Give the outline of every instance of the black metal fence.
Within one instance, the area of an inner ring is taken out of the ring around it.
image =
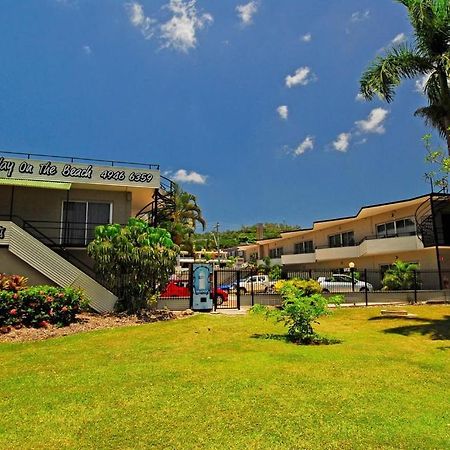
[[[282,279],[286,280],[296,278],[307,280],[312,279],[318,281],[324,294],[343,294],[345,303],[363,303],[367,304],[388,301],[401,301],[416,302],[432,291],[441,291],[450,288],[450,271],[440,271],[410,270],[403,273],[395,273],[388,276],[387,271],[366,269],[361,271],[351,270],[340,273],[334,270],[313,270],[294,272],[282,272]],[[263,274],[259,274],[250,270],[217,269],[214,273],[214,284],[217,288],[228,292],[228,302],[217,306],[217,308],[238,308],[242,305],[250,306],[259,303],[276,305],[280,304],[280,299],[274,288],[276,281]]]
[[[281,278],[286,280],[295,278],[307,280],[313,279],[319,283],[325,295],[343,294],[345,303],[368,305],[380,303],[407,302],[413,303],[424,300],[437,299],[446,301],[450,294],[443,293],[442,289],[450,289],[450,271],[410,271],[388,279],[384,270],[359,270],[340,272],[333,270],[313,270],[294,272],[284,272]],[[226,309],[239,309],[243,306],[248,307],[258,303],[268,305],[281,305],[281,299],[275,288],[276,280],[271,279],[268,275],[262,274],[249,269],[238,270],[226,268],[214,269],[212,279],[211,296],[215,310]],[[173,277],[170,285],[161,297],[169,299],[183,299],[188,300],[191,296],[192,270],[181,275]]]
[[[360,271],[348,271],[341,273],[331,270],[314,270],[294,272],[290,271],[283,274],[283,279],[289,279],[296,278],[317,280],[321,285],[324,292],[336,293],[363,292],[377,292],[437,290],[446,289],[450,289],[450,271],[441,271],[411,270],[404,273],[395,273],[389,277],[387,271],[365,269]]]

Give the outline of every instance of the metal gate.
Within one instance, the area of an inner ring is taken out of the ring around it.
[[[213,275],[213,281],[215,292],[215,309],[240,309],[240,297],[241,293],[237,287],[240,283],[240,272],[232,269],[215,269]]]
[[[257,302],[265,304],[275,295],[274,287],[275,281],[270,281],[268,276],[251,269],[214,269],[213,279],[217,301],[215,305],[215,309],[241,309],[241,305],[252,306]]]

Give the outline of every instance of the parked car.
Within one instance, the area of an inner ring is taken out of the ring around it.
[[[258,274],[247,277],[240,281],[239,286],[239,290],[240,294],[245,294],[253,292],[256,293],[268,293],[273,292],[274,288],[275,282],[269,280],[269,276],[267,275]],[[232,291],[237,289],[237,283],[234,283]]]
[[[180,280],[174,279],[170,280],[165,289],[160,296],[162,298],[190,297],[191,293],[191,288],[188,280]],[[228,293],[220,288],[215,288],[215,294],[216,300],[218,305],[228,301]],[[209,293],[213,299],[213,292]]]
[[[221,289],[228,292],[229,291],[234,289],[236,285],[236,283],[225,283],[220,285],[219,284],[219,289]]]
[[[329,292],[333,293],[354,292],[362,292],[366,291],[372,292],[373,288],[372,284],[361,281],[354,279],[354,287],[352,287],[352,277],[348,275],[340,274],[334,274],[330,277],[319,277],[317,281],[318,281],[322,288],[322,292],[326,293]]]

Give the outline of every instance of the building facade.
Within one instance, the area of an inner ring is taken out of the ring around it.
[[[30,284],[51,284],[84,288],[92,300],[92,306],[99,311],[110,311],[117,299],[95,280],[92,260],[88,257],[86,247],[93,237],[95,226],[112,223],[125,224],[130,217],[141,216],[155,221],[159,199],[166,194],[168,180],[161,177],[158,165],[126,163],[113,161],[97,161],[73,158],[45,157],[5,152],[0,154],[0,273],[15,273],[28,276]]]
[[[418,264],[421,270],[450,271],[450,203],[449,196],[445,194],[430,194],[418,197],[384,204],[365,206],[354,216],[318,221],[310,228],[296,231],[283,232],[279,238],[258,241],[253,245],[239,247],[240,255],[248,262],[257,252],[257,258],[261,261],[268,256],[273,264],[281,264],[284,271],[327,270],[336,271],[348,268],[351,261],[360,270],[383,270],[398,259]]]

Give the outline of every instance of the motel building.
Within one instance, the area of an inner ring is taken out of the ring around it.
[[[92,261],[87,254],[87,246],[94,236],[95,226],[112,223],[125,224],[130,217],[142,217],[155,222],[158,208],[171,191],[171,182],[160,175],[159,165],[141,164],[112,161],[98,161],[75,158],[67,158],[4,152],[0,152],[0,273],[25,275],[32,285],[47,284],[69,287],[82,288],[91,300],[91,306],[99,312],[112,311],[117,298],[96,280]]]
[[[316,221],[311,228],[295,231],[283,232],[279,238],[263,240],[258,240],[255,244],[238,247],[235,255],[249,261],[257,259],[260,264],[265,257],[270,257],[271,263],[281,265],[284,273],[293,275],[310,271],[317,273],[322,272],[343,273],[353,266],[360,272],[365,269],[373,274],[380,274],[377,279],[370,279],[378,289],[382,274],[396,259],[418,264],[421,272],[429,271],[429,275],[424,280],[424,288],[437,289],[449,288],[450,270],[450,195],[441,193],[432,193],[423,196],[382,204],[363,206],[355,216]]]

